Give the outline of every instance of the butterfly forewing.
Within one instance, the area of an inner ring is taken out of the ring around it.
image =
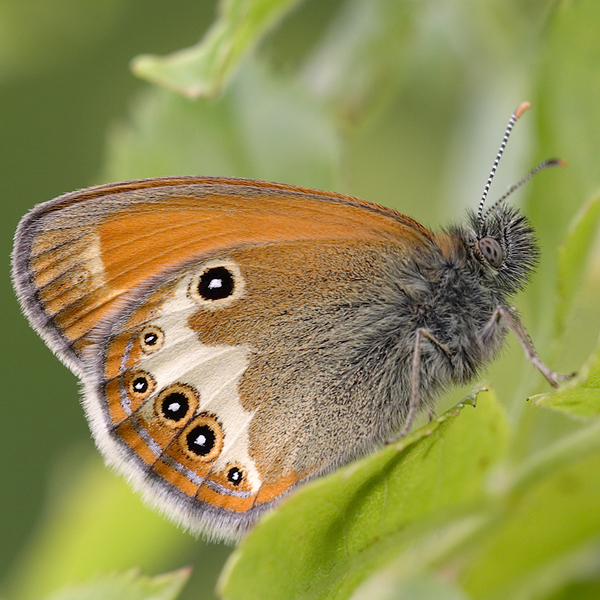
[[[305,239],[343,239],[359,235],[378,238],[404,236],[407,244],[426,235],[424,228],[408,218],[356,199],[330,193],[246,180],[207,178],[166,178],[101,186],[69,194],[38,206],[24,218],[16,234],[13,258],[13,277],[22,304],[34,326],[63,360],[80,373],[82,352],[89,342],[91,329],[104,321],[136,286],[143,285],[167,269],[184,264],[194,257],[239,245]]]

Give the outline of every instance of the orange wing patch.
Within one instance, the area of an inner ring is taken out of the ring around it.
[[[245,245],[306,240],[350,240],[355,239],[393,241],[401,246],[431,243],[431,234],[415,221],[385,208],[343,195],[258,181],[216,178],[166,178],[107,185],[65,195],[36,208],[24,222],[19,232],[16,250],[15,279],[26,308],[32,310],[32,319],[40,329],[51,328],[61,333],[68,345],[57,345],[57,351],[71,359],[81,360],[83,349],[90,343],[90,331],[114,312],[125,293],[154,276],[194,258]],[[33,304],[52,319],[43,319],[31,308]]]

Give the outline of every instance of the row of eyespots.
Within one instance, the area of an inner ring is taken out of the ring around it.
[[[222,451],[224,438],[224,431],[215,416],[207,413],[201,413],[194,418],[183,430],[179,435],[179,443],[184,452],[192,459],[204,462],[211,462],[217,458]],[[198,405],[198,397],[194,389],[187,385],[176,383],[162,390],[157,396],[154,402],[154,413],[160,421],[161,425],[170,429],[180,429],[193,415]],[[156,386],[154,378],[144,371],[137,371],[129,375],[129,381],[128,392],[139,400],[149,396]],[[227,473],[227,479],[232,485],[237,486],[242,483],[244,476],[243,470],[237,466],[231,466]]]
[[[212,308],[224,308],[232,300],[239,298],[245,285],[240,271],[236,264],[211,261],[192,280],[189,290],[190,297],[202,306]],[[194,418],[184,429],[179,436],[179,442],[185,453],[193,459],[208,462],[215,460],[222,450],[224,434],[222,428],[214,416],[204,413]],[[192,388],[179,384],[174,384],[159,393],[154,403],[154,412],[163,424],[170,428],[179,428],[190,419],[198,405],[197,394]],[[129,374],[129,392],[139,402],[150,396],[156,387],[156,382],[150,374],[141,371]],[[142,352],[147,355],[151,354],[161,349],[165,342],[165,332],[155,325],[148,325],[137,335]],[[227,480],[236,487],[244,481],[244,471],[236,465],[227,470]]]

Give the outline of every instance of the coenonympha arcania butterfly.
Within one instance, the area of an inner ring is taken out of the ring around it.
[[[553,386],[564,379],[540,361],[515,310],[506,303],[525,283],[538,257],[534,233],[526,218],[502,199],[484,212],[485,197],[512,127],[528,106],[525,102],[512,115],[477,213],[469,214],[465,223],[437,233],[390,209],[344,195],[269,182],[217,177],[168,177],[102,185],[70,193],[35,207],[19,224],[13,255],[13,282],[26,316],[48,345],[84,383],[84,407],[97,445],[105,458],[175,520],[192,530],[217,538],[236,539],[283,496],[300,483],[326,473],[407,432],[417,412],[431,409],[436,396],[448,386],[470,382],[497,353],[508,329],[513,330],[527,356]],[[546,160],[510,191],[538,170],[558,163]]]

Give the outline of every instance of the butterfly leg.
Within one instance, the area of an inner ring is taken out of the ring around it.
[[[424,338],[428,339],[440,348],[445,354],[450,355],[451,353],[448,347],[442,343],[426,328],[418,328],[415,333],[415,342],[412,361],[411,376],[411,392],[408,411],[404,424],[400,432],[391,442],[395,442],[405,436],[409,431],[418,412],[421,407],[420,398],[420,385],[421,353],[422,343]],[[429,416],[432,417],[432,411]]]
[[[524,325],[521,320],[515,312],[506,306],[499,305],[495,310],[487,324],[483,329],[481,333],[483,340],[491,336],[497,326],[500,319],[503,319],[508,327],[514,334],[519,342],[527,358],[544,376],[553,387],[558,387],[560,383],[567,381],[572,378],[575,374],[563,375],[555,372],[548,367],[540,358],[537,353],[529,335]]]

